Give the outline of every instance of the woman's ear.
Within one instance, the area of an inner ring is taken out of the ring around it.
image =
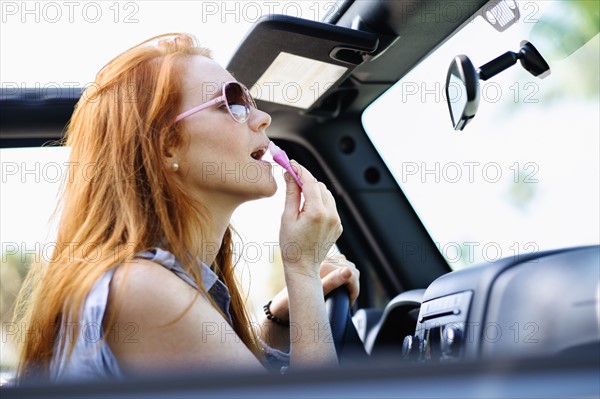
[[[179,170],[182,153],[185,151],[186,142],[182,135],[178,134],[174,131],[172,132],[164,138],[164,142],[162,144],[162,155],[165,162],[167,168],[173,172],[177,172]]]

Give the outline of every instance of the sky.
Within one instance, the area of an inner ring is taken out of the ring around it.
[[[309,19],[321,19],[331,10],[336,8],[333,1],[304,0],[300,1],[82,1],[4,1],[0,2],[2,23],[0,29],[0,68],[3,87],[8,83],[22,84],[27,87],[44,86],[53,83],[61,84],[74,82],[84,84],[92,81],[97,71],[117,54],[153,36],[171,32],[186,32],[196,35],[200,42],[214,51],[215,59],[224,67],[238,44],[252,25],[264,13],[286,14]]]

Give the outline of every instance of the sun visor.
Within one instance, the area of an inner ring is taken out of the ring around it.
[[[277,107],[294,108],[302,112],[312,111],[349,76],[355,68],[370,58],[370,54],[377,49],[378,37],[372,33],[284,15],[268,15],[256,22],[238,47],[227,68],[237,79],[249,87],[253,96],[269,108]]]

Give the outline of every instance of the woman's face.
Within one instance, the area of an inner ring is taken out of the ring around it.
[[[194,196],[208,206],[234,207],[249,200],[271,196],[276,192],[277,186],[272,174],[271,163],[258,159],[256,152],[267,151],[269,140],[265,132],[271,121],[270,115],[252,107],[248,120],[243,123],[235,122],[222,102],[195,113],[179,121],[188,140],[189,145],[172,151],[172,161],[181,165],[177,173]],[[182,102],[180,113],[222,95],[222,86],[226,82],[235,80],[228,72],[211,59],[200,56],[190,57],[183,79]]]

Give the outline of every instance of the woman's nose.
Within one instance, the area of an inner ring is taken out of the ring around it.
[[[260,132],[266,130],[270,126],[271,122],[271,116],[267,113],[256,108],[252,108],[250,121],[252,130]]]

